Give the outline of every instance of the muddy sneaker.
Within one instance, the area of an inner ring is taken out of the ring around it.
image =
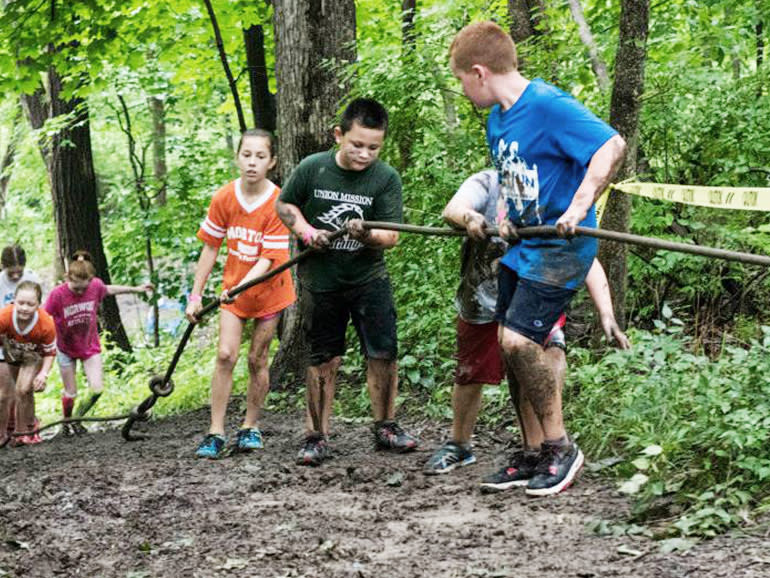
[[[476,462],[476,458],[471,449],[470,446],[466,446],[450,441],[437,450],[424,466],[423,471],[424,475],[433,475],[449,473],[458,467],[470,465]]]
[[[329,457],[328,443],[323,435],[311,435],[306,438],[304,446],[299,452],[297,459],[297,465],[319,466],[323,461]]]
[[[532,496],[545,496],[559,493],[571,485],[584,463],[584,455],[577,445],[573,442],[565,446],[556,445],[545,442],[542,445],[538,464],[534,475],[527,484],[526,493]]]
[[[226,443],[226,439],[224,436],[216,434],[207,434],[196,450],[196,457],[203,458],[216,459],[223,456]]]
[[[65,437],[69,438],[75,435],[70,423],[63,423],[57,437]]]
[[[539,452],[518,450],[514,453],[510,460],[508,465],[498,471],[484,477],[480,485],[482,493],[490,493],[502,491],[519,486],[526,486],[535,473],[538,462]]]
[[[408,452],[417,448],[418,444],[418,439],[408,434],[394,421],[382,421],[374,423],[374,429],[375,445],[377,449],[394,450],[401,452]]]
[[[238,451],[249,451],[264,448],[262,433],[258,428],[245,428],[237,431],[236,442],[236,447]]]

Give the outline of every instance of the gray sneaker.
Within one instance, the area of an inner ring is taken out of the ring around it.
[[[448,473],[459,467],[470,465],[476,462],[476,458],[472,451],[470,446],[464,446],[453,441],[449,441],[436,451],[424,466],[423,471],[424,475],[435,475]]]

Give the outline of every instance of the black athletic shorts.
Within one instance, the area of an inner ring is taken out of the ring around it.
[[[545,344],[553,327],[567,307],[575,294],[575,290],[557,287],[530,280],[519,278],[516,272],[505,266],[500,266],[498,276],[498,296],[496,306],[495,321],[541,345]]]
[[[363,353],[367,359],[396,360],[397,354],[396,313],[390,281],[387,276],[356,287],[339,291],[325,292],[303,291],[302,301],[304,329],[310,352],[310,362],[312,366],[319,365],[345,353],[345,337],[348,321],[352,319]]]

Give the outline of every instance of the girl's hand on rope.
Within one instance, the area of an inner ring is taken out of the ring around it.
[[[477,212],[469,209],[463,216],[463,221],[469,237],[474,240],[481,241],[486,239],[486,231],[485,233],[486,222],[484,216]]]
[[[185,316],[190,323],[197,323],[199,320],[197,316],[202,309],[203,308],[201,296],[199,295],[190,295],[185,311]]]
[[[219,298],[220,303],[227,304],[232,303],[235,301],[235,297],[231,297],[227,289],[223,289],[223,290],[220,295]]]
[[[133,290],[137,293],[145,293],[149,297],[155,288],[153,283],[148,282],[141,285],[136,286]]]
[[[618,325],[614,316],[602,316],[600,322],[605,336],[609,343],[614,343],[619,349],[628,350],[632,347],[630,341],[628,338]]]

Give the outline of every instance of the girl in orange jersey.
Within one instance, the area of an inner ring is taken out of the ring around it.
[[[9,403],[15,398],[16,406],[16,433],[35,430],[34,407],[34,392],[43,391],[56,354],[55,339],[55,328],[53,320],[41,307],[42,291],[40,285],[32,281],[22,281],[16,289],[14,302],[0,309],[0,336],[3,342],[2,357],[0,361],[0,446],[5,445]],[[21,436],[15,439],[15,444],[35,444],[43,440],[36,434]]]
[[[233,369],[238,357],[243,330],[249,318],[255,320],[248,357],[249,379],[246,416],[236,436],[236,449],[246,451],[263,448],[263,439],[257,424],[259,413],[269,388],[268,351],[280,317],[280,312],[296,300],[290,271],[284,271],[268,281],[257,285],[231,299],[227,292],[289,260],[289,233],[274,211],[274,204],[280,189],[265,176],[275,165],[272,134],[264,130],[252,129],[243,133],[237,152],[237,162],[241,177],[224,186],[214,195],[206,217],[196,235],[204,244],[196,269],[193,287],[186,310],[186,317],[193,323],[202,308],[201,294],[215,263],[220,246],[226,239],[227,255],[224,271],[218,352],[212,384],[210,430],[196,450],[197,457],[217,458],[222,456],[225,448],[225,415],[232,387]]]

